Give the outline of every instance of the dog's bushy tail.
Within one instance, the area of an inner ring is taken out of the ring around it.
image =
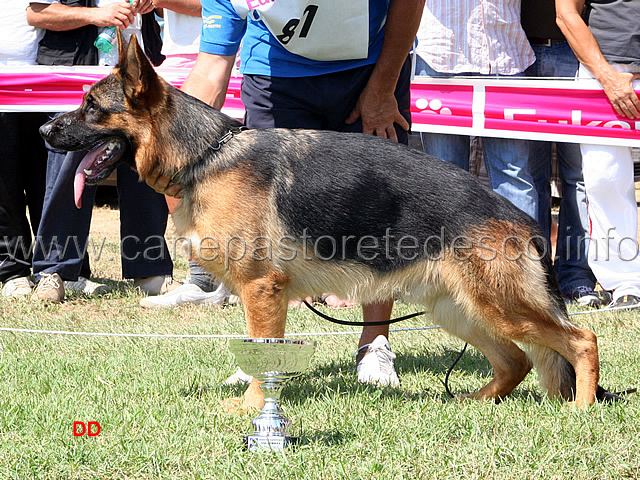
[[[576,384],[576,377],[574,368],[567,360],[554,350],[548,347],[541,345],[527,345],[527,353],[537,371],[540,383],[550,397],[555,398],[560,398],[566,400],[573,400],[575,396]]]

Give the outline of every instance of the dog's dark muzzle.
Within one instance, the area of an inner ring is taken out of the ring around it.
[[[49,140],[52,135],[52,131],[54,128],[51,120],[43,125],[39,128],[39,132],[42,137],[45,141],[49,142]]]
[[[39,132],[42,137],[49,143],[57,137],[61,135],[64,136],[65,129],[70,128],[71,121],[67,115],[60,115],[50,120],[46,123],[40,127]]]
[[[91,145],[96,140],[88,140],[85,132],[81,125],[73,124],[73,117],[69,114],[65,114],[52,119],[40,127],[39,132],[43,139],[54,148],[67,151],[75,151],[84,149]],[[89,143],[87,146],[87,140]]]

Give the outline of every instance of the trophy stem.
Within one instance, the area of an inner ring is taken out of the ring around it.
[[[296,439],[288,434],[288,428],[291,423],[289,419],[284,416],[279,404],[279,397],[284,385],[282,380],[275,376],[266,376],[264,383],[261,383],[260,387],[264,395],[264,406],[258,416],[251,421],[254,427],[254,432],[247,439],[250,449],[264,448],[277,449],[282,449],[286,447]]]

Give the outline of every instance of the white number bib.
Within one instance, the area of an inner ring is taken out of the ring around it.
[[[290,52],[313,60],[327,61],[359,59],[368,57],[369,31],[369,23],[368,0],[230,0],[236,12],[245,19],[249,14],[253,20],[261,20],[280,44]]]

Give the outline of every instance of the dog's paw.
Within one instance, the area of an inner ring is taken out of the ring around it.
[[[242,413],[238,411],[242,401],[242,397],[230,397],[232,398],[227,398],[220,401],[222,407],[225,412],[230,413]]]
[[[232,398],[227,398],[221,401],[222,409],[227,413],[237,415],[242,415],[250,411],[256,410],[255,408],[245,403],[243,397],[230,397]]]

